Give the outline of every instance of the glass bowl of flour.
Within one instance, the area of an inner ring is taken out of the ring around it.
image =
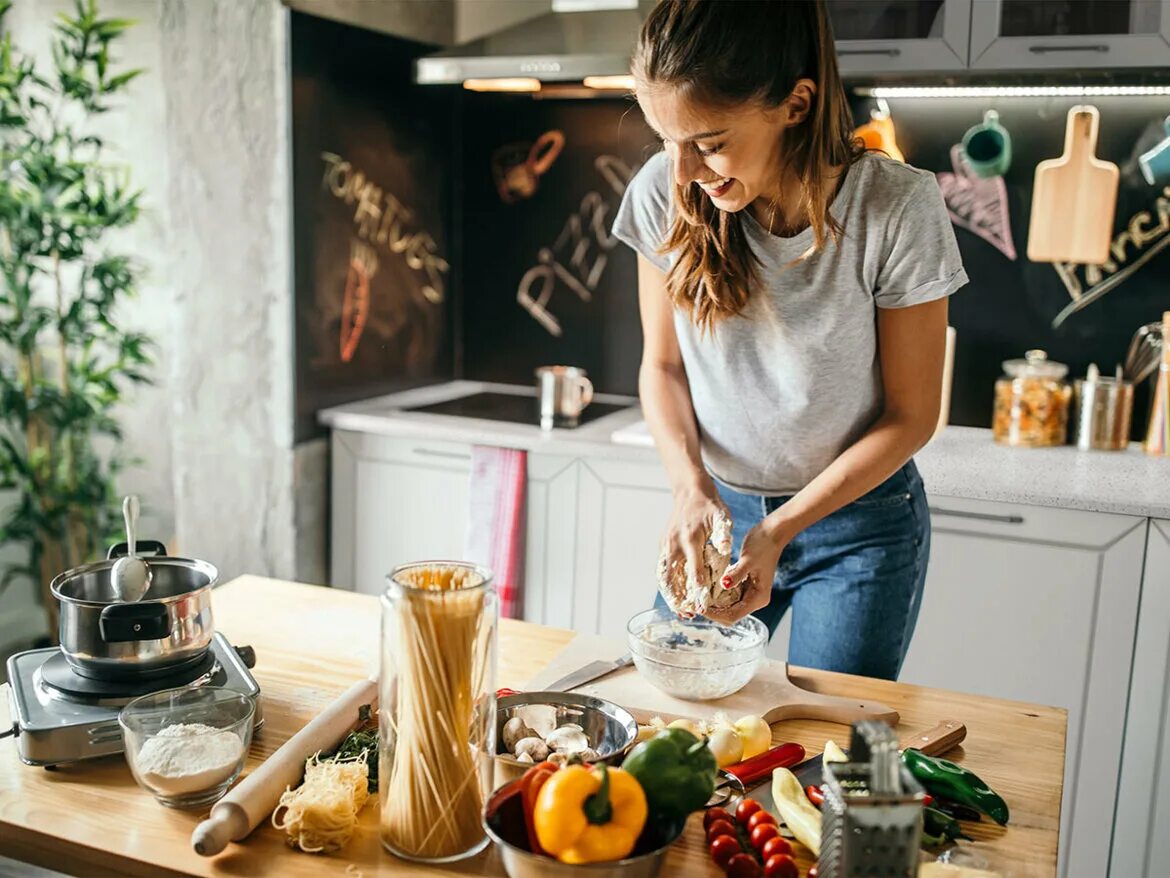
[[[636,614],[627,624],[627,640],[635,666],[644,679],[665,693],[687,700],[710,700],[725,697],[742,689],[753,677],[764,655],[768,634],[766,625],[750,615],[729,626],[701,617],[681,619],[669,610],[656,608]]]
[[[200,808],[218,800],[227,790],[242,770],[251,741],[255,703],[249,698],[232,690],[216,687],[201,687],[166,690],[137,698],[122,708],[119,717],[127,762],[136,781],[165,806],[179,808]]]

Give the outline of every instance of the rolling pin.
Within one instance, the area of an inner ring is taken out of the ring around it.
[[[272,813],[286,789],[299,783],[303,776],[305,761],[315,753],[335,747],[355,725],[359,707],[365,704],[377,704],[377,680],[367,679],[355,683],[214,805],[207,819],[198,824],[191,835],[194,851],[203,856],[213,856],[223,851],[229,842],[243,839]]]

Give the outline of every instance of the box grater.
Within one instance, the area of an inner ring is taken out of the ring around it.
[[[818,878],[914,878],[917,874],[923,811],[924,790],[902,765],[894,732],[886,723],[871,720],[855,723],[852,730],[849,763],[825,763],[822,840],[818,866]]]

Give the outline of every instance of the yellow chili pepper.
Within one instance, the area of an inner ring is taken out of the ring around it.
[[[622,769],[611,769],[603,764],[591,769],[578,765],[565,766],[546,781],[538,793],[534,815],[535,830],[541,847],[563,863],[580,864],[622,859],[632,851],[647,819],[646,797],[638,781]]]

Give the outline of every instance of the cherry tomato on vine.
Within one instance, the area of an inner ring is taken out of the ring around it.
[[[767,860],[764,867],[764,878],[799,878],[799,870],[793,858],[787,854],[777,854]]]
[[[735,810],[735,819],[742,825],[746,825],[751,816],[762,809],[761,805],[757,800],[746,798],[739,802]]]
[[[721,835],[712,840],[709,844],[708,849],[712,858],[720,868],[726,869],[731,858],[742,852],[738,839],[730,835]]]
[[[740,853],[732,857],[725,868],[726,878],[760,878],[762,871],[756,860],[746,853]]]

